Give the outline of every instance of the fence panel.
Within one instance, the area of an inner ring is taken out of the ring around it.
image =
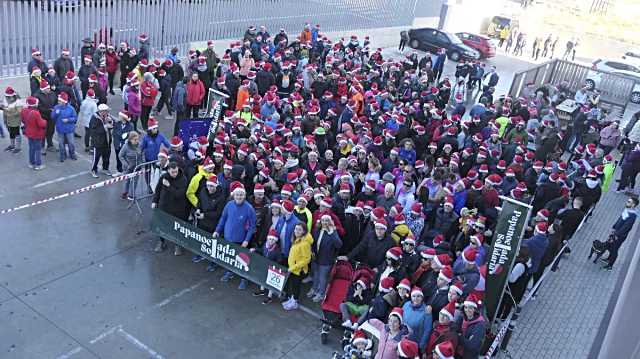
[[[110,42],[116,46],[124,40],[137,47],[137,35],[144,31],[150,35],[151,53],[166,53],[171,47],[178,46],[183,54],[191,43],[211,39],[240,38],[249,25],[265,25],[273,37],[281,27],[286,29],[291,39],[297,37],[304,23],[321,24],[321,32],[394,26],[408,26],[412,23],[417,0],[378,0],[364,1],[342,0],[190,0],[137,0],[69,0],[66,5],[58,5],[57,1],[36,0],[32,1],[0,1],[0,77],[26,74],[32,47],[39,47],[47,64],[53,62],[60,54],[62,48],[70,48],[75,65],[80,65],[79,55],[82,38],[88,37],[97,42]]]

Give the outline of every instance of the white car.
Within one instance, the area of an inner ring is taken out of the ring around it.
[[[633,103],[640,104],[640,72],[620,70],[614,70],[610,71],[606,71],[606,72],[626,78],[635,81],[635,85],[633,86],[629,100]],[[597,90],[600,86],[604,73],[599,71],[589,71],[586,79],[585,84],[588,90]]]

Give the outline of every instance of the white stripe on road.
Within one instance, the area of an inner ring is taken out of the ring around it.
[[[191,286],[182,290],[155,304],[145,311],[140,313],[136,319],[140,319],[147,314],[153,310],[161,308],[169,304],[173,301],[179,298],[188,293],[193,291],[208,281],[209,281],[209,278],[205,278]]]
[[[57,359],[67,359],[83,350],[83,348],[79,346],[64,354],[59,356],[58,355]]]
[[[119,330],[118,328],[118,333],[122,335],[125,339],[135,346],[144,351],[148,353],[148,355],[152,358],[159,359],[163,359],[163,356],[158,353],[154,350],[129,333],[120,328]]]
[[[90,172],[88,171],[85,171],[66,176],[60,177],[49,181],[38,183],[40,184],[35,185],[32,187],[33,189],[43,187],[52,184],[68,180],[77,177],[88,174]]]
[[[322,315],[316,311],[313,310],[305,305],[299,304],[298,306],[300,310],[313,317],[320,320],[322,319]]]
[[[99,341],[114,333],[117,329],[118,330],[122,328],[122,325],[117,325],[100,334],[89,342],[90,344],[94,344]]]

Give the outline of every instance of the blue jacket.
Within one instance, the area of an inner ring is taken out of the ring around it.
[[[276,111],[276,109],[274,105],[271,105],[265,102],[261,107],[260,113],[261,113],[262,118],[267,118],[272,116]]]
[[[177,112],[184,112],[186,109],[186,89],[184,83],[181,81],[179,81],[174,89],[171,101],[171,107]]]
[[[254,208],[245,200],[241,205],[237,205],[233,199],[225,205],[220,219],[216,228],[217,233],[222,233],[225,240],[235,243],[240,244],[245,241],[249,242],[256,230],[256,214]]]
[[[123,139],[123,135],[128,133],[134,130],[132,123],[128,121],[126,122],[119,121],[114,124],[112,132],[112,140],[116,149],[120,149],[126,141],[126,139]]]
[[[63,134],[73,133],[77,119],[77,114],[75,110],[69,103],[63,105],[59,104],[55,106],[50,117],[54,120],[56,132]]]
[[[165,148],[170,149],[170,145],[167,139],[160,132],[156,136],[152,136],[148,134],[143,137],[141,144],[141,149],[143,153],[145,161],[154,161],[158,159],[158,154],[162,144]]]
[[[465,206],[467,199],[468,192],[465,188],[465,190],[459,192],[455,192],[453,195],[454,203],[454,212],[459,215],[461,210]]]
[[[636,212],[631,212],[628,217],[624,220],[621,215],[614,224],[613,228],[618,241],[624,241],[628,235],[632,228],[637,217]]]
[[[545,252],[548,245],[548,239],[546,235],[540,234],[536,234],[530,238],[523,241],[523,244],[526,245],[529,249],[530,256],[532,263],[530,270],[531,274],[537,272]]]
[[[407,338],[419,344],[419,348],[425,348],[429,338],[432,326],[432,316],[426,312],[426,307],[424,303],[416,307],[410,300],[403,305],[403,323],[409,327],[412,331]]]
[[[280,237],[283,227],[287,226],[284,229],[285,233],[284,238],[280,238],[280,246],[282,249],[282,254],[286,257],[288,257],[289,252],[294,234],[294,229],[296,224],[301,222],[295,215],[291,214],[288,219],[283,216],[280,217],[276,225],[275,229]]]
[[[343,243],[339,237],[336,231],[334,231],[330,234],[327,232],[324,233],[318,249],[318,240],[321,230],[316,230],[313,234],[312,252],[314,256],[316,263],[320,265],[332,265],[337,257],[338,255],[338,250],[342,247]]]
[[[403,159],[412,165],[415,163],[416,159],[416,151],[412,149],[407,151],[404,147],[400,149],[399,154],[398,153],[399,158]]]

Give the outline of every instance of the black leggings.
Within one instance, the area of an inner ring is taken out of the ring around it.
[[[302,276],[291,273],[287,282],[287,288],[286,293],[288,297],[292,295],[294,299],[299,300],[300,296],[302,280]]]
[[[111,73],[110,71],[108,74],[108,88],[110,92],[113,92],[113,87],[115,75],[115,72]]]

